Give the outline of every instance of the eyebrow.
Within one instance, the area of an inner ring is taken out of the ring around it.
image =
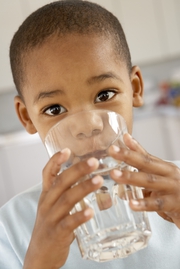
[[[92,84],[100,82],[110,78],[110,79],[114,79],[122,81],[121,78],[112,72],[107,72],[100,75],[91,77],[91,78],[87,80],[88,85],[89,84]],[[52,97],[59,95],[63,95],[65,94],[63,90],[59,89],[55,89],[57,90],[47,91],[40,92],[34,99],[34,102],[32,103],[36,104],[39,100],[47,98]]]
[[[106,72],[108,73],[104,73],[98,76],[94,76],[87,80],[88,84],[91,84],[103,81],[106,79],[112,78],[113,79],[120,80],[121,82],[121,78],[112,72]]]
[[[64,94],[64,91],[59,89],[55,89],[57,90],[47,91],[40,92],[37,96],[36,96],[34,100],[34,104],[36,104],[39,100],[51,97],[54,97],[55,96]]]

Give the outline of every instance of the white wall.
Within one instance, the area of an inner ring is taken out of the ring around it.
[[[134,121],[133,136],[146,150],[148,152],[153,155],[162,159],[172,161],[176,160],[180,160],[180,145],[179,141],[180,133],[180,110],[176,110],[175,108],[170,108],[171,112],[167,112],[168,109],[158,109],[152,112],[141,111]]]
[[[4,137],[4,142],[1,136],[0,143],[0,206],[15,195],[25,190],[42,181],[42,171],[44,167],[48,160],[48,156],[46,151],[38,135],[31,136],[24,131],[20,132],[15,135],[11,135]]]

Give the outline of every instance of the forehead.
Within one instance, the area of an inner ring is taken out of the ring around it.
[[[66,81],[73,80],[75,77],[82,81],[89,76],[101,75],[101,73],[108,72],[112,70],[119,72],[119,69],[128,74],[126,65],[115,52],[114,46],[112,41],[104,36],[90,35],[84,35],[72,34],[61,37],[56,36],[52,37],[39,47],[34,49],[27,55],[25,68],[26,86],[30,86],[31,90],[36,85],[40,89],[42,84],[48,84],[52,81],[56,84],[60,79]]]
[[[55,36],[51,37],[38,47],[36,47],[27,53],[26,57],[26,67],[30,67],[35,64],[42,64],[42,62],[46,63],[49,59],[54,57],[54,60],[58,58],[59,59],[68,61],[72,59],[77,60],[83,57],[85,58],[92,57],[98,57],[97,60],[103,60],[107,59],[120,63],[124,62],[120,58],[120,56],[116,52],[115,47],[113,41],[105,36],[89,35],[69,34],[62,37]]]

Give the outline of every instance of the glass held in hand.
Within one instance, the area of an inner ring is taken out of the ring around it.
[[[101,175],[104,179],[103,186],[95,192],[91,193],[74,206],[70,214],[83,210],[90,207],[94,210],[94,217],[90,220],[77,228],[75,232],[77,241],[83,258],[89,259],[101,262],[111,260],[117,258],[123,258],[147,246],[151,233],[148,217],[146,212],[134,212],[129,206],[129,199],[135,199],[142,198],[143,194],[140,188],[128,185],[118,184],[109,176],[112,169],[128,170],[132,171],[136,169],[123,162],[119,162],[108,155],[108,150],[111,145],[115,145],[121,148],[126,147],[123,141],[123,137],[127,130],[126,124],[122,116],[114,112],[106,110],[93,110],[89,111],[84,111],[71,115],[67,116],[50,129],[45,139],[45,145],[50,157],[57,152],[68,147],[71,151],[71,155],[68,161],[61,166],[61,172],[76,163],[83,160],[87,160],[91,157],[97,158],[99,162],[99,166],[95,172],[80,180],[85,180],[96,175]]]

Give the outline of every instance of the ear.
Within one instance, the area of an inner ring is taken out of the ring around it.
[[[131,72],[131,82],[133,90],[133,106],[135,107],[139,107],[143,105],[143,98],[144,86],[141,72],[139,67],[137,66],[133,66]]]
[[[33,134],[37,132],[37,131],[30,118],[26,107],[24,102],[20,96],[15,96],[14,100],[14,104],[15,106],[16,112],[20,121],[25,128],[28,133]]]

